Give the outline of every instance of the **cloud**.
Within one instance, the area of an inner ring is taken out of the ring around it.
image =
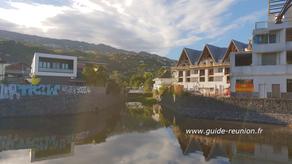
[[[72,164],[93,163],[117,163],[128,164],[139,163],[143,164],[154,163],[170,163],[177,164],[181,163],[188,164],[196,163],[201,164],[208,164],[229,163],[227,159],[220,158],[212,159],[209,161],[205,161],[205,157],[199,153],[193,153],[189,155],[183,155],[178,141],[170,128],[162,128],[160,129],[154,130],[144,133],[133,133],[117,135],[107,138],[106,142],[97,144],[79,145],[74,146],[73,155],[68,157],[39,161],[36,163],[43,164],[48,164],[52,163],[59,164],[63,164],[68,163]],[[26,151],[12,151],[0,153],[0,156],[3,163],[23,164],[30,163],[29,158],[29,153]]]
[[[12,8],[0,8],[0,18],[16,25],[20,32],[27,31],[31,34],[84,41],[95,43],[105,43],[120,48],[136,51],[147,51],[157,53],[161,55],[166,55],[169,50],[178,46],[187,46],[205,38],[214,38],[223,35],[231,29],[237,27],[238,22],[225,23],[224,18],[234,4],[236,0],[182,0],[178,1],[174,0],[134,0],[76,0],[66,1],[66,5],[57,3],[57,1],[53,1],[49,4],[43,0],[31,0],[27,2],[22,0],[12,1],[7,2]]]

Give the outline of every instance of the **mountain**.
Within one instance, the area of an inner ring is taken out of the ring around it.
[[[20,42],[25,42],[30,43],[36,45],[43,46],[51,48],[69,50],[77,50],[86,52],[97,51],[101,53],[132,53],[132,52],[120,49],[114,48],[110,46],[103,44],[93,44],[84,42],[68,40],[64,39],[59,39],[49,38],[32,35],[23,34],[19,33],[1,30],[0,31],[0,38],[7,40],[12,40]]]
[[[93,60],[98,62],[107,64],[107,68],[111,71],[116,70],[122,73],[126,74],[130,74],[134,73],[137,69],[139,65],[143,64],[147,65],[147,71],[153,71],[158,69],[163,66],[171,66],[176,62],[170,59],[146,52],[143,51],[138,53],[131,51],[124,50],[115,48],[107,45],[101,44],[94,44],[83,42],[60,39],[56,39],[23,34],[12,32],[0,30],[0,58],[7,61],[11,63],[18,62],[23,62],[29,64],[31,64],[32,59],[34,52],[39,52],[59,54],[78,56],[80,58],[88,60]]]

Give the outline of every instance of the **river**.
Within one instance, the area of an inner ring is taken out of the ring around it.
[[[186,164],[190,163],[201,164],[265,164],[279,163],[284,164],[292,163],[292,130],[286,127],[260,124],[255,124],[240,122],[198,120],[176,117],[156,104],[153,108],[125,110],[127,109],[118,109],[113,112],[91,113],[69,116],[33,118],[0,119],[0,164],[26,164],[30,163],[53,164],[87,164],[96,163],[101,164],[130,163],[181,164]],[[194,135],[186,134],[186,129],[220,129],[218,128],[229,129],[251,128],[258,129],[262,129],[262,134],[249,134],[239,135],[235,134],[213,135]]]

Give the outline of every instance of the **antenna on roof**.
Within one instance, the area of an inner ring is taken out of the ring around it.
[[[288,10],[292,5],[292,0],[270,0],[269,3],[269,12],[270,14],[274,14],[276,15],[275,18],[275,22],[276,24],[280,24],[283,23],[284,16]]]

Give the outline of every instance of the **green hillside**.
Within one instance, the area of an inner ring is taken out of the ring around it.
[[[97,51],[99,50],[87,52],[78,50],[71,49],[71,50],[59,48],[60,49],[50,47],[46,47],[38,44],[31,43],[18,41],[1,39],[0,44],[0,57],[10,63],[21,62],[28,63],[26,64],[31,64],[32,59],[34,52],[38,52],[60,54],[77,56],[80,58],[88,60],[93,60],[102,63],[106,63],[106,67],[108,71],[112,71],[116,70],[125,75],[128,76],[136,72],[139,65],[144,64],[147,66],[145,71],[154,71],[158,69],[163,66],[170,66],[174,64],[174,61],[166,58],[144,52],[136,53],[132,53],[134,52],[129,53],[126,51],[106,53],[103,52],[101,53]]]

